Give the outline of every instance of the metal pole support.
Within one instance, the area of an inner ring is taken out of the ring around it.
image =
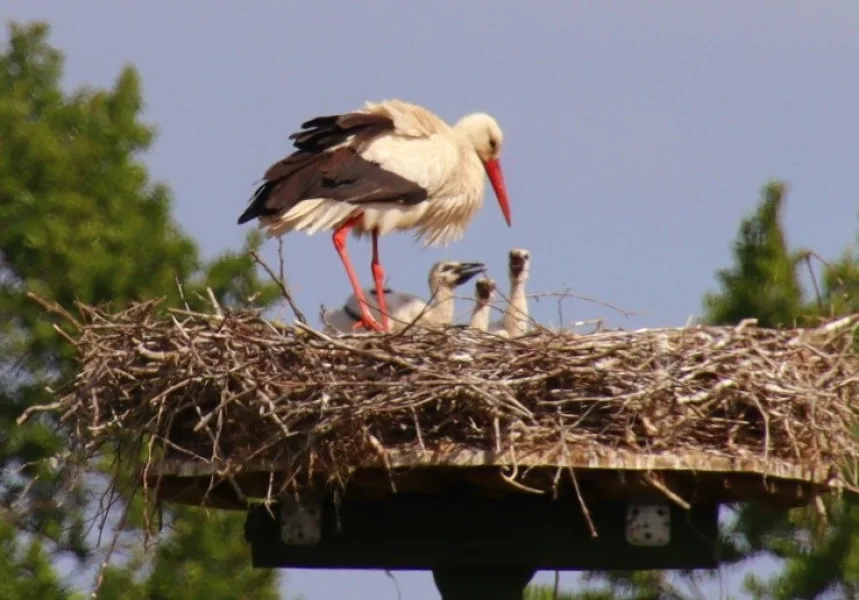
[[[433,569],[433,578],[443,600],[523,600],[525,590],[535,573],[537,569],[504,568],[469,569]]]

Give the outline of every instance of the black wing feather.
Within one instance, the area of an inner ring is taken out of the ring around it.
[[[303,122],[301,130],[290,135],[296,151],[270,167],[264,175],[264,181],[254,193],[248,206],[239,218],[237,223],[242,224],[255,218],[276,215],[289,210],[304,199],[324,197],[354,204],[389,202],[410,205],[419,203],[427,198],[427,191],[414,182],[382,168],[377,164],[366,160],[347,145],[331,150],[358,134],[390,129],[394,126],[391,119],[382,115],[358,113],[322,116]]]

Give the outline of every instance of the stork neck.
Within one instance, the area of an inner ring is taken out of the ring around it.
[[[510,303],[515,304],[522,310],[527,311],[527,307],[525,287],[525,281],[520,279],[511,281],[510,294]]]
[[[448,324],[452,322],[454,310],[454,296],[453,291],[448,285],[441,285],[432,290],[433,295],[425,318],[435,324]]]
[[[473,328],[483,330],[487,330],[489,326],[491,308],[489,303],[479,302],[472,315],[470,326]]]
[[[505,312],[504,319],[504,325],[508,332],[511,336],[520,335],[525,331],[529,316],[525,286],[525,280],[521,279],[511,279],[511,283],[508,306]]]

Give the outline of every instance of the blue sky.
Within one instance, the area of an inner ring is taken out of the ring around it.
[[[671,326],[701,312],[701,294],[714,286],[713,271],[730,263],[730,245],[741,217],[753,208],[765,180],[783,177],[789,185],[786,219],[790,241],[833,258],[855,240],[859,194],[858,117],[859,6],[851,1],[805,2],[559,2],[490,4],[441,0],[431,3],[262,2],[150,3],[68,3],[28,0],[6,3],[3,15],[17,20],[46,19],[53,27],[52,42],[68,53],[67,84],[109,85],[123,64],[134,63],[143,74],[147,119],[159,126],[159,139],[146,159],[154,176],[173,187],[176,217],[209,255],[240,246],[245,230],[234,223],[265,168],[288,152],[288,135],[306,118],[351,109],[364,101],[395,97],[423,104],[450,120],[479,109],[495,115],[505,132],[504,167],[513,210],[513,228],[507,229],[491,196],[462,241],[446,248],[421,250],[406,234],[384,238],[380,251],[393,287],[424,293],[428,267],[438,259],[483,260],[502,282],[508,248],[528,247],[533,257],[530,292],[568,289],[635,311],[641,317],[625,318],[598,304],[569,301],[563,307],[568,319],[606,317],[614,327]],[[285,239],[286,273],[304,311],[315,315],[320,302],[334,307],[350,290],[328,235]],[[383,573],[331,573],[290,571],[290,588],[310,600],[340,597],[355,599],[396,598],[396,590]],[[438,598],[428,574],[398,575],[405,599]],[[349,241],[353,258],[365,283],[370,284],[368,243]],[[555,304],[543,302],[531,310],[540,321],[557,323]],[[276,243],[269,242],[264,255],[274,262]]]

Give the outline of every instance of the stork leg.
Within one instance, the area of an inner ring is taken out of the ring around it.
[[[384,279],[385,275],[384,270],[379,260],[378,249],[378,228],[372,230],[372,257],[371,268],[374,279],[378,304],[382,320],[382,326],[386,332],[389,330],[389,317],[386,305],[384,290]]]
[[[349,219],[337,227],[334,232],[332,237],[335,248],[347,272],[347,275],[353,288],[353,291],[361,309],[362,321],[357,325],[362,325],[367,328],[379,331],[384,331],[370,313],[367,302],[351,263],[346,250],[346,239],[351,229],[360,222],[361,216],[360,214]]]

